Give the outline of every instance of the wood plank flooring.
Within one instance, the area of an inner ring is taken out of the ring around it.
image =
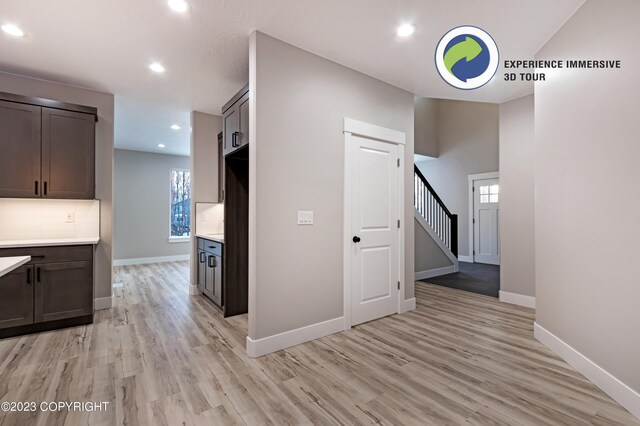
[[[124,287],[114,289],[115,305],[111,310],[98,311],[94,325],[15,338],[0,340],[0,401],[109,401],[106,412],[81,412],[77,411],[0,413],[1,425],[264,425],[309,424],[384,425],[640,425],[636,419],[533,338],[533,311],[500,303],[492,298],[422,283],[416,283],[417,310],[364,324],[347,331],[254,360],[245,356],[246,316],[223,319],[219,311],[203,297],[187,296],[188,262],[174,262],[163,264],[117,267],[115,277]]]

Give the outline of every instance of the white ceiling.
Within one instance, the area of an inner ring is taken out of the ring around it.
[[[532,92],[532,83],[504,83],[499,75],[490,83],[476,91],[455,90],[440,79],[433,63],[433,53],[437,42],[448,29],[464,24],[479,26],[491,34],[498,44],[502,58],[530,59],[585,0],[484,0],[323,0],[190,0],[191,11],[183,15],[171,11],[164,0],[70,0],[43,1],[1,0],[0,21],[18,24],[29,34],[25,39],[14,39],[0,33],[0,70],[111,92],[116,95],[116,147],[188,155],[189,137],[189,111],[196,110],[219,115],[221,106],[248,81],[248,33],[256,29],[421,96],[489,102],[501,102]],[[396,39],[395,28],[404,21],[414,23],[418,31],[408,39]],[[166,66],[167,72],[161,75],[150,72],[147,65],[155,60]],[[173,122],[182,125],[180,132],[168,128]],[[163,143],[168,147],[160,151],[157,143]]]

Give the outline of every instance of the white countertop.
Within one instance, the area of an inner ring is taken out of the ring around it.
[[[55,246],[78,245],[87,245],[89,244],[94,245],[99,243],[100,239],[97,237],[93,238],[78,238],[56,239],[19,240],[10,240],[0,241],[0,248],[36,247],[47,246]]]
[[[223,243],[224,243],[224,234],[220,233],[214,234],[196,233],[196,237],[218,242]]]
[[[17,268],[22,265],[23,265],[31,260],[31,256],[17,256],[15,257],[0,257],[0,277],[1,277]]]

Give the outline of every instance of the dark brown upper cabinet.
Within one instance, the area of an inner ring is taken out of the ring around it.
[[[95,198],[95,125],[97,110],[93,108],[68,104],[60,102],[0,93],[0,197],[31,198],[89,199]]]
[[[42,166],[43,196],[49,198],[88,199],[94,198],[95,192],[95,120],[93,116],[87,114],[46,108],[42,108]]]
[[[36,106],[0,101],[0,197],[39,197],[41,176],[41,108]]]
[[[224,154],[225,156],[230,154],[245,146],[249,143],[249,98],[248,85],[241,90],[222,108],[223,120],[223,132]]]

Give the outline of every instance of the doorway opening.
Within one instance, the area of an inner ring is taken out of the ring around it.
[[[457,272],[421,280],[429,283],[499,298],[500,282],[500,195],[499,172],[468,175],[469,233],[469,255],[460,257]]]

